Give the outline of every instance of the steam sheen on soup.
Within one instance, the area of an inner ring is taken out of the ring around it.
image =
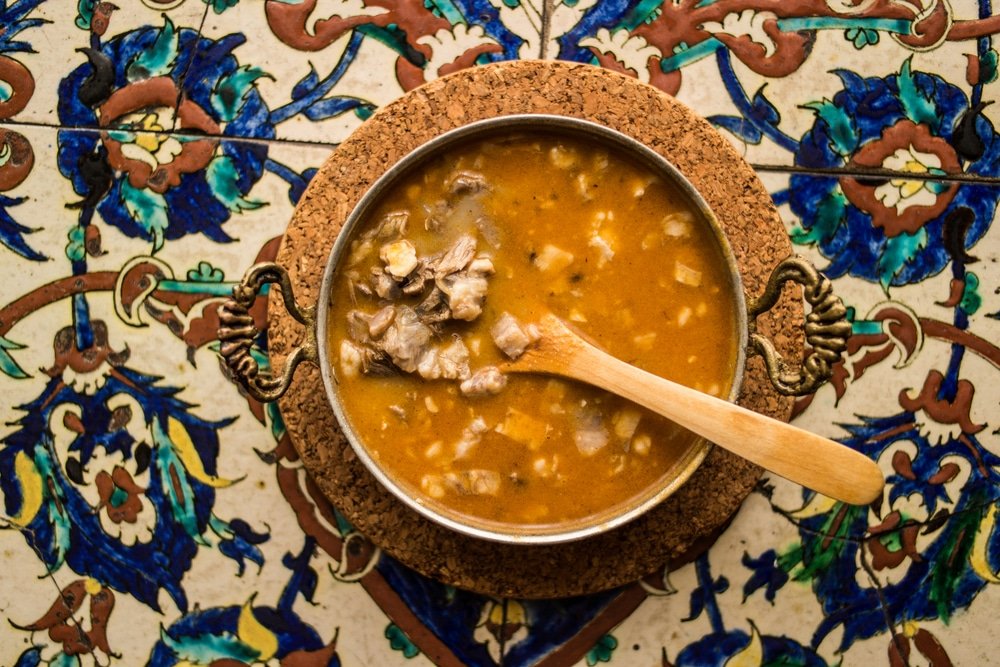
[[[532,324],[548,311],[560,316],[610,353],[643,369],[719,397],[729,395],[736,356],[736,305],[726,267],[712,231],[694,215],[683,196],[660,176],[617,152],[570,136],[526,133],[465,144],[443,152],[394,184],[355,231],[331,290],[329,344],[345,416],[367,450],[392,479],[424,501],[482,520],[523,525],[549,524],[584,518],[625,502],[673,472],[671,468],[698,439],[693,434],[628,401],[589,386],[551,377],[500,373],[498,367],[531,345],[536,335]]]

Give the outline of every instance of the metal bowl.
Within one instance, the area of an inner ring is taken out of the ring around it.
[[[700,194],[668,160],[638,141],[604,125],[566,116],[532,114],[494,117],[443,133],[407,154],[372,184],[348,217],[328,257],[317,302],[306,307],[296,306],[287,274],[281,266],[270,263],[252,266],[224,310],[221,352],[234,376],[259,400],[275,400],[285,393],[298,362],[308,360],[319,366],[329,403],[343,432],[357,456],[380,483],[406,505],[440,525],[475,538],[515,544],[551,544],[583,539],[611,530],[643,514],[676,491],[702,463],[712,444],[698,439],[657,483],[640,491],[628,501],[581,519],[554,524],[528,525],[482,520],[456,511],[392,477],[371,454],[343,406],[329,348],[327,327],[333,281],[357,229],[390,188],[444,150],[462,143],[493,136],[528,131],[575,136],[601,147],[614,148],[655,172],[673,185],[713,235],[726,266],[731,289],[738,306],[737,323],[738,354],[733,369],[728,399],[734,402],[739,394],[748,350],[762,355],[767,363],[769,376],[780,393],[807,394],[829,377],[830,364],[839,356],[849,331],[841,302],[830,294],[828,282],[807,262],[796,257],[785,260],[775,270],[762,297],[747,302],[737,263],[724,231]],[[307,342],[289,355],[283,373],[275,377],[261,377],[248,349],[257,332],[247,313],[262,285],[268,282],[280,283],[290,314],[308,327]],[[785,281],[801,282],[814,309],[809,318],[823,326],[820,346],[815,345],[810,357],[798,371],[781,360],[768,340],[756,332],[756,316],[773,306]]]

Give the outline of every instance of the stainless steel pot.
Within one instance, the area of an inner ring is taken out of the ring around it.
[[[298,363],[309,360],[320,368],[327,397],[343,432],[359,458],[376,479],[404,503],[435,522],[472,537],[511,543],[534,544],[556,543],[585,538],[615,528],[639,516],[669,496],[691,476],[708,452],[711,444],[701,440],[684,454],[660,485],[641,491],[625,506],[555,526],[527,526],[482,521],[450,510],[447,506],[403,486],[377,464],[344,411],[329,346],[327,327],[332,283],[355,232],[384,195],[394,184],[443,150],[466,141],[527,130],[577,136],[601,146],[617,148],[670,181],[712,231],[727,265],[731,286],[739,307],[738,320],[739,356],[734,366],[729,400],[734,401],[739,394],[747,353],[760,354],[766,362],[769,378],[779,392],[789,395],[809,394],[828,379],[851,331],[844,306],[832,293],[829,281],[808,262],[793,256],[777,265],[762,296],[746,300],[738,267],[725,233],[701,195],[669,161],[643,144],[606,126],[570,117],[532,114],[498,117],[466,125],[442,134],[406,155],[372,184],[346,221],[329,255],[317,303],[306,306],[297,305],[286,270],[272,262],[251,267],[222,312],[221,352],[230,370],[251,396],[263,401],[276,400],[287,390]],[[274,376],[263,376],[249,351],[258,332],[248,311],[265,283],[278,283],[290,314],[308,328],[307,342],[290,353],[282,372]],[[799,282],[812,309],[805,319],[805,335],[811,351],[800,366],[781,359],[771,342],[756,331],[756,317],[774,306],[786,281]]]

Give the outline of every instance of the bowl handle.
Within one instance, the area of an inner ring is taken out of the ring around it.
[[[303,361],[318,362],[315,327],[315,307],[300,307],[296,302],[288,273],[284,268],[273,262],[264,262],[253,266],[247,271],[240,284],[233,288],[233,296],[224,303],[220,312],[219,338],[221,342],[220,353],[233,376],[253,398],[263,402],[274,401],[281,397],[289,387],[296,367]],[[260,373],[259,365],[250,352],[253,342],[260,333],[249,311],[261,290],[268,283],[276,283],[280,286],[285,306],[294,319],[306,326],[306,342],[293,350],[286,360],[284,368],[278,375]]]
[[[817,270],[808,260],[798,256],[790,256],[779,263],[772,272],[764,291],[759,297],[748,302],[750,350],[763,356],[770,380],[777,390],[784,395],[800,396],[813,392],[831,377],[833,366],[840,358],[851,332],[851,325],[846,316],[847,311],[841,299],[833,294],[831,281]],[[804,328],[807,343],[812,349],[799,368],[792,367],[776,350],[772,342],[756,330],[756,317],[774,306],[781,294],[784,284],[790,280],[802,285],[805,298],[811,308],[806,317]]]

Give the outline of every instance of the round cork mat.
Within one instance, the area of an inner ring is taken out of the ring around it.
[[[557,62],[515,61],[461,71],[414,90],[380,110],[341,144],[319,171],[300,200],[276,260],[289,271],[300,303],[315,304],[328,255],[341,226],[370,184],[407,153],[441,133],[488,117],[529,113],[561,114],[599,122],[645,143],[672,162],[702,194],[724,228],[738,262],[748,297],[760,294],[772,267],[792,250],[772,200],[750,167],[710,124],[667,95],[635,80],[594,66]],[[455,586],[494,595],[527,598],[561,597],[595,592],[637,580],[667,564],[676,566],[704,550],[722,529],[758,480],[760,468],[716,446],[682,488],[660,505],[634,521],[605,534],[575,542],[542,546],[498,544],[460,535],[431,522],[397,500],[362,465],[338,428],[317,368],[303,364],[280,404],[285,423],[305,466],[320,489],[356,528],[390,555],[423,574]],[[776,307],[759,319],[759,331],[770,335],[785,358],[801,358],[802,335],[794,323],[803,321],[801,298],[790,288]],[[792,402],[772,389],[759,358],[749,358],[739,403],[761,413],[787,421]],[[285,312],[277,289],[271,291],[269,342],[273,367],[279,369],[290,350],[305,340],[305,330]]]

